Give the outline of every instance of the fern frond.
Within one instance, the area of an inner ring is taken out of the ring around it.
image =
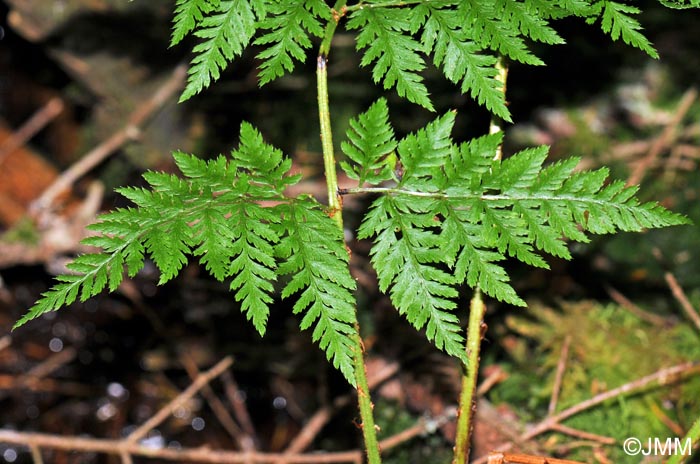
[[[462,358],[464,354],[462,331],[457,317],[451,312],[456,306],[454,299],[458,292],[453,288],[454,280],[451,275],[435,266],[443,261],[443,252],[440,247],[439,236],[430,229],[438,225],[432,212],[435,201],[405,197],[383,196],[374,202],[359,231],[358,238],[377,237],[371,252],[373,265],[377,271],[380,291],[389,291],[392,303],[418,330],[425,327],[428,338],[451,355]]]
[[[454,124],[454,113],[448,113],[398,142],[397,154],[405,172],[396,186],[365,190],[384,193],[375,202],[360,226],[358,238],[375,238],[371,253],[381,291],[388,291],[395,306],[417,328],[428,326],[429,335],[440,348],[459,356],[460,337],[458,323],[451,311],[455,307],[456,286],[464,283],[502,301],[516,305],[525,304],[509,283],[508,275],[499,263],[508,256],[533,266],[548,267],[542,253],[570,259],[564,239],[587,242],[586,232],[601,234],[619,231],[634,231],[689,223],[686,217],[667,211],[656,203],[640,203],[635,196],[637,189],[618,181],[607,183],[608,170],[573,172],[578,160],[574,158],[543,167],[548,148],[544,147],[524,150],[503,161],[494,160],[494,154],[501,141],[499,134],[482,137],[457,146],[451,141],[450,133]]]
[[[543,19],[559,19],[572,16],[583,17],[587,17],[595,13],[587,0],[529,0],[523,5],[526,9]]]
[[[294,66],[294,59],[301,62],[306,56],[305,50],[311,47],[312,43],[308,35],[323,37],[323,28],[319,19],[328,20],[331,15],[330,8],[321,0],[282,0],[270,3],[266,20],[259,24],[259,28],[271,31],[256,40],[254,44],[268,46],[256,56],[263,61],[260,67],[259,77],[261,86],[293,70]]]
[[[264,334],[276,272],[275,249],[280,239],[276,225],[281,220],[275,206],[264,206],[259,202],[267,200],[282,202],[287,200],[282,193],[287,186],[298,181],[299,177],[289,175],[290,161],[278,150],[264,143],[258,131],[244,122],[241,127],[240,144],[228,160],[221,156],[209,162],[177,151],[173,156],[184,178],[164,173],[149,172],[143,175],[151,188],[122,188],[117,191],[136,204],[135,208],[119,209],[100,216],[97,223],[88,227],[100,235],[84,239],[84,244],[103,248],[103,253],[81,255],[67,268],[77,274],[59,277],[60,282],[44,295],[16,325],[20,325],[40,315],[74,302],[79,291],[83,300],[100,292],[108,283],[110,291],[114,291],[121,281],[124,267],[132,277],[142,268],[146,256],[150,256],[161,273],[160,284],[174,278],[188,261],[188,255],[198,256],[201,264],[218,280],[232,279],[230,286],[245,313],[260,333]]]
[[[124,188],[117,190],[135,204],[135,208],[119,209],[101,216],[90,229],[101,234],[84,240],[85,244],[102,248],[104,252],[79,256],[68,268],[73,274],[60,276],[56,285],[46,293],[14,327],[18,326],[44,313],[95,295],[108,286],[110,291],[115,291],[122,279],[124,268],[133,277],[143,265],[145,257],[150,256],[161,273],[160,284],[176,276],[192,254],[219,281],[231,279],[230,287],[244,312],[261,335],[265,333],[276,275],[290,274],[291,278],[282,291],[283,298],[300,292],[294,307],[295,313],[304,313],[301,323],[302,330],[314,325],[313,336],[335,366],[354,385],[353,351],[356,319],[353,291],[356,285],[348,270],[348,257],[341,231],[315,200],[308,197],[290,199],[283,195],[285,188],[299,181],[299,176],[288,175],[292,162],[278,150],[264,142],[259,132],[246,122],[241,127],[239,145],[227,160],[222,155],[208,162],[186,153],[175,152],[174,159],[183,176],[152,172],[143,175],[151,188]]]
[[[445,162],[450,157],[452,148],[451,131],[455,121],[456,112],[449,112],[430,123],[424,128],[413,134],[409,134],[399,142],[398,151],[404,169],[404,173],[399,184],[401,188],[426,192],[433,191],[439,191],[445,187],[446,177],[441,169]]]
[[[487,294],[507,303],[519,306],[526,306],[524,302],[509,283],[510,279],[504,268],[497,263],[506,259],[503,254],[493,250],[493,245],[482,237],[483,228],[473,218],[471,211],[457,209],[448,203],[441,206],[444,210],[445,216],[440,233],[441,247],[446,264],[453,268],[455,282],[464,282],[472,288],[478,287]]]
[[[469,39],[477,43],[480,47],[493,50],[515,61],[532,65],[543,65],[542,61],[529,51],[521,35],[520,24],[513,22],[514,17],[524,20],[525,12],[517,12],[512,4],[517,2],[504,1],[498,2],[484,2],[480,0],[464,0],[459,6],[460,20]],[[545,32],[542,28],[541,33],[543,37],[551,34],[553,30]]]
[[[54,311],[64,306],[72,304],[79,297],[81,302],[98,294],[108,285],[110,291],[116,290],[123,278],[124,255],[120,252],[124,245],[117,247],[117,251],[110,254],[102,253],[87,254],[80,256],[66,267],[75,274],[60,275],[55,279],[59,282],[48,291],[41,294],[43,295],[28,312],[14,324],[13,329],[20,327],[29,321],[49,312]]]
[[[235,56],[240,56],[245,48],[250,42],[256,30],[256,12],[263,11],[262,0],[220,0],[218,6],[200,21],[193,35],[205,41],[194,47],[195,56],[191,63],[187,85],[180,98],[181,102],[198,93],[220,77],[220,72],[225,69]]]
[[[594,5],[595,10],[600,13],[602,8],[601,28],[604,32],[610,35],[613,40],[617,40],[621,37],[624,42],[645,52],[653,58],[659,58],[658,53],[647,38],[640,31],[642,28],[641,24],[634,18],[630,15],[640,14],[640,10],[633,6],[606,0]]]
[[[392,179],[396,161],[395,149],[397,145],[393,129],[389,123],[386,99],[380,99],[368,109],[368,111],[350,120],[347,135],[349,141],[342,142],[341,147],[343,151],[356,165],[344,161],[340,163],[349,178],[357,180],[360,186],[366,183],[377,185],[384,181]]]
[[[293,274],[282,293],[283,299],[301,291],[294,307],[294,313],[304,313],[301,323],[302,331],[315,324],[312,337],[326,353],[327,357],[351,384],[355,385],[353,358],[353,336],[355,332],[355,301],[352,291],[357,287],[348,269],[349,256],[344,246],[342,234],[334,221],[321,210],[320,204],[307,197],[279,206],[283,218],[281,226],[285,235],[276,247],[278,255],[282,260],[277,271],[281,274]]]
[[[548,25],[547,21],[530,8],[528,4],[515,1],[505,0],[500,0],[497,4],[503,11],[507,21],[517,27],[524,36],[536,41],[548,44],[563,44],[565,41],[557,32]]]
[[[184,37],[194,30],[197,25],[203,20],[204,16],[218,6],[220,0],[177,0],[174,12],[173,23],[173,27],[170,45],[171,47],[181,42]]]
[[[347,25],[348,29],[361,29],[356,39],[358,51],[365,50],[360,65],[365,66],[374,63],[372,76],[375,83],[382,81],[385,89],[396,87],[397,94],[432,111],[433,107],[422,77],[419,73],[426,67],[421,53],[423,49],[421,44],[410,35],[416,32],[414,19],[412,17],[413,8],[375,8],[356,9],[351,15]]]
[[[442,68],[443,72],[448,79],[455,83],[461,83],[461,91],[465,94],[469,93],[478,103],[484,105],[493,113],[507,121],[511,121],[510,114],[506,106],[502,84],[496,79],[497,71],[495,67],[496,58],[482,53],[482,49],[474,42],[467,39],[466,31],[453,11],[440,9],[431,4],[421,5],[428,11],[428,17],[424,25],[422,37],[422,42],[426,50],[433,51],[433,60],[435,65]]]

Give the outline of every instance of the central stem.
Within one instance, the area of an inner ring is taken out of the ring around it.
[[[474,424],[474,415],[476,408],[476,392],[480,361],[480,349],[482,340],[487,327],[484,321],[486,308],[483,302],[480,289],[477,287],[470,303],[470,313],[467,330],[466,353],[467,363],[462,366],[462,381],[458,413],[459,413],[453,459],[452,464],[467,464],[469,458],[471,437]],[[497,74],[496,78],[502,85],[501,90],[505,96],[508,69],[503,57],[499,57],[496,66]],[[489,134],[503,132],[502,121],[494,115],[490,121]],[[502,157],[502,145],[499,145],[494,156],[494,160],[500,161]]]
[[[330,215],[342,230],[343,226],[342,211],[342,198],[339,194],[333,144],[330,115],[327,80],[327,58],[325,54],[320,54],[317,59],[317,89],[322,150],[323,154],[324,168],[326,178]]]
[[[330,49],[331,41],[339,20],[345,8],[346,0],[338,0],[333,8],[333,19],[329,21],[324,38],[320,47],[317,63],[317,93],[324,167],[327,185],[329,212],[330,216],[336,223],[343,232],[342,203],[342,198],[338,189],[338,183],[332,135],[329,105],[327,74],[327,59]],[[373,406],[371,401],[365,366],[363,344],[357,322],[353,339],[355,381],[356,385],[361,424],[368,464],[381,464],[381,456],[373,414]]]

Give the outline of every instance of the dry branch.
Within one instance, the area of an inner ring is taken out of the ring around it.
[[[238,448],[247,451],[255,451],[255,442],[253,438],[246,435],[241,429],[231,416],[222,401],[216,395],[209,385],[205,385],[202,390],[202,394],[217,418],[219,422],[235,442]],[[193,359],[186,352],[181,357],[181,362],[185,368],[188,374],[193,381],[201,375],[197,366]]]
[[[671,120],[661,133],[652,144],[647,155],[638,163],[627,181],[627,185],[638,185],[644,177],[648,169],[652,166],[663,150],[672,144],[676,136],[676,130],[692,105],[697,96],[697,90],[693,88],[689,88],[684,94]]]
[[[552,393],[548,407],[548,415],[550,416],[554,414],[558,401],[564,374],[568,357],[568,354],[571,341],[571,336],[567,335],[562,346],[559,360],[557,366],[556,374]]]
[[[67,189],[78,179],[98,165],[127,142],[137,139],[141,131],[141,126],[171,98],[177,91],[183,87],[186,76],[187,67],[183,64],[175,68],[171,76],[155,93],[152,98],[136,109],[129,117],[125,126],[92,150],[60,175],[42,194],[32,205],[31,210],[36,213],[40,213],[49,209],[52,203],[57,196]]]
[[[321,408],[315,412],[285,450],[284,455],[292,455],[300,452],[309,447],[313,440],[332,416],[334,412],[349,404],[354,396],[354,393],[336,397],[332,404]],[[398,363],[390,363],[367,380],[371,390],[393,376],[398,372],[399,368]]]
[[[591,398],[566,409],[555,415],[548,417],[521,435],[517,441],[527,441],[545,432],[555,429],[560,423],[566,419],[611,399],[647,388],[652,385],[660,386],[672,384],[687,376],[700,371],[700,362],[688,362],[659,370],[652,374],[645,376],[616,388],[599,394]],[[497,448],[504,452],[512,449],[512,443],[504,443]],[[473,464],[483,464],[489,462],[490,456],[485,456],[476,460]],[[568,462],[559,460],[550,462]]]
[[[700,316],[690,302],[685,293],[672,273],[668,272],[665,275],[665,279],[670,288],[673,295],[679,303],[686,314],[698,330],[700,330]]]
[[[152,429],[156,427],[170,416],[175,410],[186,402],[191,398],[214,378],[218,376],[234,363],[232,357],[226,357],[208,371],[199,375],[188,388],[181,393],[160,410],[152,417],[125,438],[125,441],[130,444],[135,443],[145,437]]]
[[[221,451],[212,450],[207,447],[184,449],[155,448],[141,445],[137,443],[129,443],[126,439],[116,440],[61,436],[38,433],[27,433],[8,430],[0,430],[0,442],[43,449],[47,448],[68,451],[93,452],[119,456],[125,453],[131,456],[138,456],[178,462],[216,463],[225,464],[234,464],[238,463],[263,464],[276,462],[280,455],[272,453]],[[349,451],[334,453],[295,455],[286,458],[288,463],[293,464],[353,463],[361,461],[362,455],[361,451]]]
[[[16,150],[25,144],[63,111],[64,105],[60,98],[56,97],[51,99],[8,138],[4,142],[0,148],[0,167],[6,158]]]

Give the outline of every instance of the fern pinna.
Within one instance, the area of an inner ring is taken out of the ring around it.
[[[84,244],[102,248],[103,252],[81,255],[67,266],[73,274],[59,276],[57,284],[43,296],[15,326],[19,326],[40,315],[72,303],[77,299],[84,301],[105,289],[115,291],[122,280],[124,271],[133,278],[143,266],[145,255],[149,256],[161,272],[160,285],[175,277],[187,262],[187,255],[193,255],[217,280],[231,279],[230,287],[242,309],[260,334],[264,334],[272,300],[273,284],[278,275],[290,274],[291,278],[283,288],[282,298],[300,293],[293,312],[305,314],[300,325],[304,328],[315,326],[312,337],[317,340],[335,366],[354,384],[350,333],[354,333],[355,316],[353,291],[356,287],[347,267],[348,258],[341,233],[319,204],[309,196],[290,198],[284,195],[285,188],[299,181],[299,175],[290,175],[291,160],[266,143],[253,127],[244,122],[240,132],[240,147],[227,159],[222,156],[208,162],[184,153],[175,153],[174,158],[184,177],[152,172],[143,175],[152,189],[122,188],[117,191],[136,204],[136,208],[118,209],[99,217],[99,221],[89,228],[98,235],[83,240]]]
[[[685,217],[668,211],[656,203],[641,203],[634,197],[637,187],[625,187],[621,180],[606,184],[608,169],[574,172],[578,157],[543,166],[547,153],[547,146],[524,150],[501,162],[493,157],[501,142],[502,134],[488,135],[457,146],[450,138],[455,112],[448,113],[396,143],[387,116],[386,101],[380,100],[352,122],[344,150],[353,163],[342,164],[348,175],[361,181],[361,185],[345,193],[379,193],[359,229],[359,238],[375,237],[371,253],[381,290],[389,292],[393,304],[418,329],[425,327],[428,336],[440,348],[455,356],[464,357],[464,343],[458,318],[451,310],[456,307],[457,286],[466,283],[501,301],[520,306],[526,305],[510,285],[508,276],[499,262],[509,256],[533,266],[548,268],[539,251],[570,260],[564,238],[587,243],[586,231],[596,234],[631,231],[688,223]],[[397,157],[403,168],[400,176],[386,169]]]
[[[304,62],[313,37],[324,37],[326,25],[339,23],[347,16],[346,29],[357,32],[356,47],[362,54],[361,66],[372,66],[372,79],[387,89],[394,87],[399,95],[430,110],[434,109],[421,73],[430,59],[449,81],[459,84],[462,93],[470,95],[496,115],[509,122],[510,116],[495,68],[496,54],[521,63],[535,65],[545,64],[526,46],[528,41],[562,45],[565,41],[549,24],[549,20],[572,16],[580,17],[590,24],[600,21],[600,27],[615,40],[621,39],[655,57],[658,53],[640,31],[641,26],[634,16],[641,11],[636,7],[608,0],[529,0],[524,2],[509,0],[445,0],[403,1],[365,0],[349,5],[344,0],[336,10],[324,0],[177,0],[171,42],[174,47],[191,33],[203,41],[195,46],[188,84],[180,100],[185,100],[198,93],[220,77],[220,73],[252,43],[260,48],[257,57],[260,61],[259,82],[263,85],[294,70],[295,61]]]

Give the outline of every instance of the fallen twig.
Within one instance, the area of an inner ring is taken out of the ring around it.
[[[524,441],[529,440],[545,432],[552,430],[564,420],[590,408],[613,398],[641,390],[655,384],[659,386],[671,384],[694,372],[700,372],[700,362],[687,362],[672,367],[661,369],[652,374],[645,376],[616,388],[599,394],[564,410],[553,416],[549,416],[520,436],[518,441]],[[512,443],[503,443],[498,449],[504,452],[512,448]],[[489,456],[485,456],[478,459],[473,463],[480,464],[488,463]]]
[[[0,167],[6,158],[16,150],[25,144],[63,111],[64,105],[60,98],[54,97],[49,100],[45,105],[36,112],[18,129],[9,137],[6,139],[0,148]]]
[[[246,451],[255,451],[255,446],[253,438],[246,435],[243,431],[233,419],[222,402],[216,395],[209,385],[205,385],[202,389],[202,394],[207,401],[212,410],[222,426],[228,433],[234,441],[239,449]],[[191,379],[194,381],[200,374],[196,364],[188,354],[184,353],[181,357],[181,361]]]
[[[0,351],[4,350],[5,349],[11,345],[12,341],[12,339],[10,335],[6,335],[1,338],[0,339]]]
[[[422,418],[416,424],[392,436],[380,441],[380,448],[385,451],[401,444],[417,436],[429,433],[433,433],[448,422],[454,420],[457,416],[457,409],[453,407],[445,410],[445,412],[439,416],[431,419]]]
[[[609,295],[617,304],[642,320],[658,327],[668,326],[670,321],[665,318],[642,309],[613,287],[606,287],[606,290]]]
[[[232,357],[226,357],[205,373],[201,373],[188,388],[162,408],[152,417],[125,438],[126,443],[132,444],[137,442],[143,438],[155,427],[156,427],[165,420],[179,407],[186,402],[213,379],[225,371],[233,362]]]
[[[554,414],[557,405],[562,383],[564,373],[568,357],[568,353],[571,341],[571,336],[567,335],[562,346],[556,372],[552,393],[548,407],[548,415],[550,416]]]
[[[551,430],[559,432],[567,435],[585,440],[588,440],[603,444],[612,445],[616,443],[615,439],[611,437],[595,434],[570,427],[560,424],[556,424],[552,426]]]
[[[130,116],[125,126],[92,150],[60,175],[33,203],[30,209],[33,213],[42,213],[49,209],[55,198],[70,187],[74,182],[103,161],[124,144],[139,137],[142,125],[158,110],[184,85],[187,67],[183,64],[174,69],[172,75],[155,93],[152,98],[136,109]]]
[[[43,464],[43,459],[40,450],[37,446],[30,446],[30,452],[32,456],[32,460],[34,464]]]
[[[631,392],[640,390],[647,387],[652,384],[662,385],[666,385],[679,380],[681,376],[688,375],[693,371],[700,371],[700,362],[687,362],[682,364],[662,369],[652,374],[643,377],[606,392],[601,393],[591,398],[566,409],[555,415],[549,417],[532,429],[523,434],[523,439],[530,439],[550,429],[553,425],[581,412],[608,400]]]
[[[672,273],[668,272],[665,275],[665,279],[670,288],[673,295],[679,303],[686,314],[696,327],[700,331],[700,316],[692,305],[675,277]]]
[[[58,393],[64,395],[85,397],[90,396],[95,394],[95,388],[89,385],[75,382],[43,378],[35,378],[28,381],[26,381],[21,385],[22,391],[27,391],[45,393]],[[19,385],[17,377],[9,374],[0,374],[0,390],[16,390]],[[0,396],[7,394],[4,391]]]
[[[284,455],[292,455],[300,452],[306,449],[311,444],[322,428],[330,419],[335,411],[349,404],[354,396],[354,392],[336,398],[331,404],[321,408],[314,413],[299,433],[295,437],[284,451]],[[398,363],[389,363],[386,367],[375,373],[372,377],[368,379],[368,384],[371,390],[393,376],[398,372],[399,368]],[[281,463],[290,461],[278,461]]]
[[[31,387],[39,381],[64,365],[72,361],[76,356],[76,350],[69,347],[51,356],[41,363],[29,370],[26,374],[16,377],[12,383],[6,387],[10,390],[26,387]],[[7,392],[0,392],[0,400],[7,396]],[[0,388],[2,388],[1,383]]]
[[[240,398],[240,389],[231,372],[231,370],[227,370],[221,375],[221,380],[224,385],[224,392],[230,404],[234,414],[240,425],[247,437],[253,441],[251,447],[255,449],[257,442],[257,435],[249,413],[245,405],[245,401]]]
[[[546,457],[522,454],[497,452],[493,452],[488,457],[487,464],[583,464],[581,462]]]
[[[210,449],[206,447],[177,449],[161,448],[156,448],[129,442],[125,439],[115,440],[33,433],[19,432],[11,430],[0,430],[0,443],[20,445],[42,449],[47,448],[67,451],[92,452],[120,456],[125,453],[131,456],[141,456],[149,458],[180,462],[216,463],[223,464],[269,464],[277,461],[281,455],[274,453],[219,451]],[[362,453],[358,450],[322,454],[314,453],[286,456],[286,461],[291,464],[360,463],[362,459]]]
[[[632,173],[628,178],[627,185],[638,185],[641,181],[650,167],[656,160],[663,150],[671,145],[676,135],[677,128],[695,100],[697,96],[697,91],[693,88],[689,88],[684,94],[672,118],[659,136],[653,142],[647,154],[636,166]]]

